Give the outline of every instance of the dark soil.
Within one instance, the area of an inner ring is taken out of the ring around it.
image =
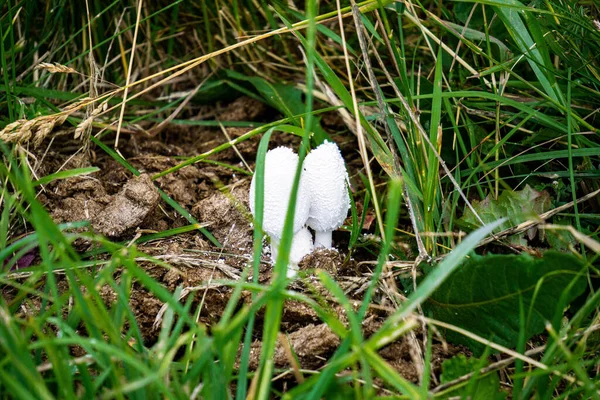
[[[112,158],[97,148],[88,158],[82,155],[72,157],[66,149],[77,148],[64,137],[65,143],[53,143],[38,174],[42,176],[62,169],[90,165],[98,166],[100,171],[93,174],[54,182],[45,186],[39,196],[56,222],[89,221],[94,231],[116,240],[131,241],[137,234],[157,232],[188,225],[188,221],[162,201],[156,188],[162,189],[210,231],[224,247],[218,248],[200,233],[187,233],[138,245],[139,249],[172,265],[170,270],[143,261],[140,265],[153,277],[171,291],[182,286],[184,296],[195,296],[196,306],[205,295],[199,321],[209,326],[218,321],[231,295],[231,290],[219,281],[227,279],[238,279],[251,262],[253,233],[248,206],[248,192],[251,176],[218,165],[200,162],[152,181],[151,176],[180,163],[183,157],[201,154],[229,141],[220,129],[168,126],[159,134],[152,136],[142,133],[121,138],[120,152],[142,175],[136,177]],[[341,341],[318,317],[313,309],[301,302],[289,301],[285,305],[281,329],[282,333],[275,355],[275,366],[285,368],[290,366],[288,346],[297,357],[300,368],[316,370],[324,366]],[[312,273],[315,269],[325,270],[333,276],[352,299],[360,300],[369,281],[369,269],[346,255],[349,233],[339,232],[334,235],[334,243],[341,251],[321,251],[308,255],[300,265],[302,279],[293,284],[293,289],[327,302],[332,311],[345,323],[345,314]],[[130,303],[147,345],[153,345],[158,336],[163,304],[140,285],[134,283]],[[262,104],[248,98],[241,98],[226,106],[217,106],[204,110],[216,119],[226,121],[271,121],[275,115]],[[419,375],[409,346],[422,346],[420,340],[410,344],[402,338],[381,350],[380,354],[407,379],[416,382]],[[259,136],[240,143],[237,147],[213,155],[210,159],[245,169],[247,164],[253,169]],[[351,175],[356,174],[362,165],[351,135],[345,134],[339,144],[346,158]],[[437,373],[442,360],[464,350],[434,342],[433,347],[433,368]],[[257,367],[263,316],[258,314],[255,334],[256,340],[252,345],[251,367]],[[385,313],[369,314],[363,327],[365,336],[375,332],[385,318]],[[272,146],[281,145],[297,146],[299,142],[293,135],[274,135]],[[268,283],[271,277],[271,265],[264,255],[259,282]],[[325,127],[340,127],[340,119],[334,113],[322,119]],[[104,302],[115,302],[115,293],[107,286],[101,292]],[[249,131],[241,128],[227,128],[228,138],[233,139]],[[79,251],[89,250],[90,243],[78,242]],[[114,138],[109,135],[101,139],[111,146]],[[245,292],[240,301],[250,302],[250,295]],[[363,260],[373,261],[375,257],[367,253]],[[384,295],[376,293],[376,300]]]

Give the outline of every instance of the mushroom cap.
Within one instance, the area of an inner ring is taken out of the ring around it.
[[[319,232],[335,230],[342,225],[347,215],[350,204],[348,189],[348,174],[338,146],[334,143],[326,141],[306,155],[303,167],[303,178],[311,197],[311,203],[307,225]]]
[[[264,195],[264,205],[263,230],[270,236],[278,241],[282,235],[284,225],[298,161],[298,155],[289,148],[285,147],[278,147],[267,152],[265,158]],[[307,220],[310,206],[309,192],[301,182],[298,191],[294,219],[294,233],[303,228]],[[249,204],[253,217],[255,214],[255,175],[251,182],[249,194]]]

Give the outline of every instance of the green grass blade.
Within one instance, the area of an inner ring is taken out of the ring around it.
[[[460,267],[462,261],[477,245],[480,241],[493,232],[493,230],[502,224],[505,220],[501,219],[493,223],[486,225],[478,229],[466,237],[453,251],[449,253],[439,265],[422,281],[416,291],[412,293],[404,304],[391,316],[386,321],[380,330],[367,341],[368,345],[373,348],[379,348],[395,339],[395,335],[390,335],[396,325],[400,324],[404,319],[429,297],[438,286],[456,269]]]

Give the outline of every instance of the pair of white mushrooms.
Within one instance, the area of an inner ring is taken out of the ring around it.
[[[296,202],[292,244],[290,254],[288,275],[293,275],[301,259],[317,247],[332,248],[332,231],[340,227],[346,218],[350,204],[348,192],[348,176],[342,156],[336,144],[326,141],[307,155],[304,161]],[[276,259],[285,221],[292,188],[299,158],[291,148],[279,147],[266,152],[265,160],[263,230],[271,237],[271,252],[273,261]],[[249,201],[251,212],[255,216],[255,176],[250,185]],[[314,245],[311,233],[307,227],[311,228],[316,232]]]

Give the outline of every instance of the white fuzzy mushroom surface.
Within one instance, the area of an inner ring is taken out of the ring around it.
[[[277,242],[281,239],[298,162],[298,156],[292,149],[285,147],[278,147],[267,152],[265,156],[264,201],[263,230],[273,239]],[[309,189],[300,181],[296,202],[293,232],[297,232],[304,227],[308,216],[310,205]],[[251,212],[255,217],[255,198],[256,174],[251,181],[249,193],[249,203]]]
[[[314,149],[306,156],[303,167],[303,181],[310,195],[310,207],[307,225],[315,230],[315,247],[332,248],[332,231],[340,227],[343,223],[350,207],[350,201],[348,191],[348,174],[340,150],[335,143],[326,141]]]
[[[312,236],[308,228],[304,227],[294,234],[290,251],[288,266],[288,272],[287,276],[291,278],[295,276],[298,269],[298,265],[304,256],[312,252],[314,247]],[[277,257],[280,243],[276,239],[272,239],[271,244],[271,253],[272,261],[275,262]]]

